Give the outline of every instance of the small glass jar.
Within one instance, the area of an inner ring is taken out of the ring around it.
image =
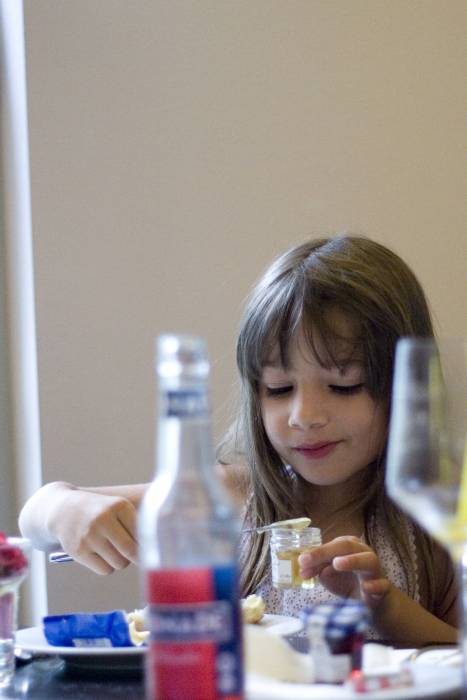
[[[303,529],[275,528],[271,531],[270,545],[271,559],[272,583],[275,588],[284,589],[299,587],[310,589],[315,586],[315,578],[303,579],[299,574],[298,558],[300,554],[321,545],[321,529],[314,527],[301,528]]]

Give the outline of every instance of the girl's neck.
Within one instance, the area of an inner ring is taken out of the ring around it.
[[[363,533],[364,525],[363,507],[358,504],[363,501],[363,497],[368,484],[367,472],[362,471],[352,477],[344,483],[326,486],[318,486],[305,483],[303,496],[306,510],[314,525],[321,528],[324,541],[340,535],[352,535],[360,537]]]

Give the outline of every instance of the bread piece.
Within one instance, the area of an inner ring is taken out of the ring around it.
[[[127,617],[129,628],[129,633],[132,643],[137,646],[141,645],[147,642],[149,638],[149,632],[146,628],[145,613],[145,609],[135,609],[133,612],[127,613]]]
[[[252,594],[241,600],[243,623],[258,623],[263,617],[265,610],[265,604],[261,596],[254,594]]]

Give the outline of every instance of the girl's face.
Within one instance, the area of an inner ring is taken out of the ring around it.
[[[336,485],[346,481],[376,459],[383,449],[386,437],[387,421],[385,409],[370,396],[366,387],[363,364],[356,359],[341,370],[337,367],[325,368],[320,365],[304,337],[303,332],[299,331],[291,342],[289,350],[289,366],[286,370],[281,364],[278,350],[272,354],[263,370],[260,385],[260,400],[263,423],[269,440],[285,464],[289,464],[301,477],[311,484],[322,486]],[[339,334],[351,339],[352,325],[341,316],[336,319]],[[345,340],[341,348],[345,356]],[[315,340],[320,355],[320,343]]]

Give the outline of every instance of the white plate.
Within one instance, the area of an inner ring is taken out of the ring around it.
[[[362,700],[422,700],[430,698],[441,698],[459,691],[462,686],[462,668],[443,664],[448,663],[448,659],[453,653],[453,649],[436,650],[436,661],[430,664],[422,662],[424,655],[411,664],[414,680],[414,685],[409,687],[388,689],[363,693],[354,693],[350,690],[340,685],[320,684],[300,684],[286,683],[263,677],[251,675],[247,675],[246,684],[246,700],[354,700],[358,698]],[[408,656],[407,650],[398,650],[396,654],[399,660]]]
[[[421,664],[452,666],[461,666],[463,662],[463,657],[461,649],[458,647],[453,646],[451,647],[436,647],[423,649],[417,653],[414,659],[414,663]]]
[[[246,700],[348,700],[358,698],[366,700],[406,700],[432,698],[432,697],[441,698],[461,689],[461,670],[446,667],[438,668],[420,664],[413,669],[415,681],[414,686],[396,689],[389,689],[363,693],[354,693],[343,686],[324,684],[301,684],[283,683],[252,675],[247,675],[246,690]]]
[[[146,647],[71,647],[50,645],[45,637],[41,627],[19,629],[16,634],[16,645],[25,651],[40,654],[46,654],[64,656],[106,656],[110,655],[114,656],[143,655]]]
[[[42,627],[32,627],[18,630],[16,634],[16,646],[26,651],[39,654],[45,654],[67,656],[111,655],[115,656],[130,655],[141,655],[145,653],[146,646],[134,647],[66,647],[50,645],[44,635]],[[291,616],[265,614],[259,624],[273,634],[284,635],[294,634],[302,628],[301,620]]]
[[[284,636],[294,634],[298,632],[302,629],[302,623],[300,619],[292,616],[279,615],[273,614],[265,614],[261,620],[257,625],[276,635]]]
[[[42,627],[37,627],[19,629],[16,634],[16,645],[25,651],[38,654],[57,655],[64,657],[97,656],[142,656],[147,648],[143,646],[136,647],[132,646],[126,647],[79,647],[57,646],[49,644],[44,635]],[[291,616],[265,614],[259,624],[273,634],[284,635],[293,634],[301,629],[301,623],[299,619]]]
[[[41,655],[56,655],[64,659],[69,669],[100,671],[107,671],[128,673],[141,672],[143,665],[144,655],[146,647],[67,647],[50,645],[44,635],[42,627],[23,628],[16,632],[16,646],[25,651]]]

